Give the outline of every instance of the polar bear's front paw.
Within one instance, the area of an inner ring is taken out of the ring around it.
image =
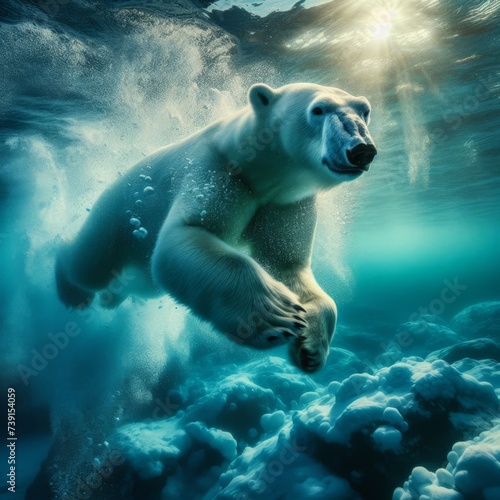
[[[305,310],[298,304],[288,301],[283,303],[271,303],[262,314],[262,322],[258,328],[256,342],[260,345],[257,347],[267,348],[298,340],[303,332],[309,326],[304,316]]]
[[[317,371],[323,367],[328,356],[329,350],[329,342],[326,336],[322,335],[314,329],[309,330],[305,330],[290,347],[290,356],[291,360],[298,368],[307,373],[312,373]]]
[[[297,341],[298,346],[297,349],[297,362],[298,366],[302,371],[310,373],[314,372],[320,369],[324,365],[329,351],[326,350],[320,345],[309,342],[305,336],[301,336]]]
[[[307,329],[308,323],[305,317],[306,311],[299,301],[298,297],[279,282],[271,283],[267,282],[258,294],[254,291],[243,318],[249,318],[245,323],[252,327],[254,334],[247,336],[247,342],[257,348],[264,349],[271,348],[285,343],[297,341],[302,333]]]
[[[293,331],[292,329],[283,330],[279,328],[270,328],[264,331],[260,336],[260,340],[264,342],[264,347],[272,347],[293,341],[296,341],[301,335],[294,330],[306,328],[307,324],[303,323],[300,323],[297,321]]]

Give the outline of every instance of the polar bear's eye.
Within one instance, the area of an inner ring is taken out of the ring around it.
[[[313,114],[318,116],[323,114],[324,112],[322,108],[317,106],[318,107],[313,108],[312,111]]]

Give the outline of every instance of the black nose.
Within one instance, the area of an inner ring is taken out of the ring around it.
[[[366,144],[359,144],[351,150],[347,150],[347,158],[350,163],[357,166],[363,168],[372,162],[377,152],[376,148],[372,145]]]

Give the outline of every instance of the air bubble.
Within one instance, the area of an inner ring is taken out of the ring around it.
[[[148,186],[144,188],[143,193],[150,196],[154,194],[154,188],[150,186]]]
[[[144,206],[143,205],[143,204],[142,200],[138,199],[135,203],[135,206],[140,207]]]
[[[139,228],[141,223],[139,219],[132,217],[134,218],[130,218],[129,223],[133,226],[137,228]]]
[[[133,236],[140,240],[142,240],[146,238],[148,234],[148,231],[143,227],[141,227],[133,231]]]

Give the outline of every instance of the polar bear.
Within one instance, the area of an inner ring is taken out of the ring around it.
[[[107,189],[97,201],[76,239],[60,249],[56,264],[56,278],[59,297],[69,307],[83,308],[90,304],[96,292],[102,291],[103,305],[116,306],[130,293],[146,296],[168,293],[236,342],[261,349],[288,343],[291,361],[304,372],[313,372],[324,366],[337,317],[336,304],[318,285],[311,271],[311,256],[316,220],[315,196],[320,192],[357,178],[368,169],[377,151],[367,127],[370,117],[370,105],[366,97],[355,97],[340,89],[307,83],[291,84],[275,89],[259,82],[249,89],[247,107],[212,124],[177,143],[163,148],[142,160]]]

